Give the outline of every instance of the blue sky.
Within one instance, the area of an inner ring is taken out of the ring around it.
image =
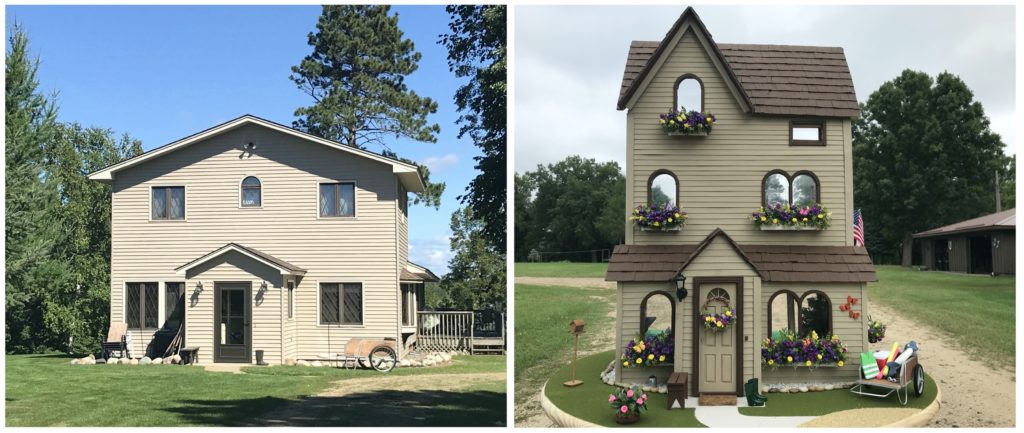
[[[297,107],[310,105],[312,101],[289,80],[290,68],[311,52],[306,35],[314,29],[322,8],[317,6],[7,6],[6,25],[18,20],[29,34],[32,53],[41,57],[39,77],[41,91],[58,91],[59,119],[126,132],[142,141],[146,151],[247,113],[290,125]],[[448,17],[443,6],[394,6],[402,30],[422,54],[419,69],[406,80],[411,89],[438,102],[438,112],[429,119],[442,127],[436,144],[390,139],[387,144],[400,155],[429,165],[433,179],[447,182],[440,210],[418,206],[410,208],[410,259],[439,273],[447,272],[449,224],[451,214],[458,206],[457,198],[475,174],[473,157],[480,153],[470,140],[456,140],[458,115],[451,96],[463,82],[448,71],[445,48],[438,44],[438,35],[447,32]]]

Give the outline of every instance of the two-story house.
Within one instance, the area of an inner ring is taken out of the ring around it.
[[[436,279],[432,272],[408,261],[408,193],[423,191],[424,182],[416,166],[318,137],[248,114],[92,173],[89,179],[112,184],[111,323],[126,323],[135,337],[133,351],[141,357],[162,329],[178,330],[184,320],[184,345],[200,347],[200,362],[253,363],[255,351],[263,351],[265,362],[274,363],[341,353],[350,338],[393,339],[402,343],[415,331],[416,311],[423,303],[423,282]]]
[[[630,45],[617,108],[626,111],[626,215],[658,196],[688,213],[685,225],[677,230],[645,230],[627,221],[625,244],[615,247],[605,279],[618,282],[616,346],[621,354],[632,339],[659,333],[671,335],[675,347],[669,359],[650,367],[625,366],[634,361],[623,354],[616,364],[617,383],[644,383],[653,375],[663,384],[671,372],[687,372],[691,394],[744,394],[744,382],[754,377],[764,383],[856,380],[857,353],[868,350],[866,283],[877,279],[866,249],[853,243],[852,120],[860,115],[852,80],[842,47],[717,44],[692,8],[687,8],[661,41],[635,41]],[[790,329],[801,338],[837,336],[849,352],[843,364],[769,368],[761,349],[765,338],[780,336],[780,329]],[[777,205],[794,207],[813,205],[827,206],[831,223],[827,228],[754,222],[761,208]],[[714,114],[713,129],[705,134],[668,134],[661,123],[664,114],[680,108],[683,98],[690,101],[685,109]],[[721,314],[728,309],[733,317],[722,329],[709,329],[702,313]]]

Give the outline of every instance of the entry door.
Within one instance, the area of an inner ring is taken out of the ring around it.
[[[736,332],[740,332],[735,324],[721,331],[715,332],[704,328],[702,323],[697,323],[699,339],[699,393],[722,393],[735,394],[737,389],[736,359],[737,361]],[[723,315],[727,308],[736,309],[737,303],[741,301],[736,298],[736,285],[732,283],[702,283],[699,288],[699,296],[696,301],[704,308],[700,311],[707,311]]]
[[[247,283],[215,283],[214,362],[239,363],[251,363],[251,300],[250,293],[251,285]]]

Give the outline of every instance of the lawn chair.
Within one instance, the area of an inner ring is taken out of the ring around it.
[[[109,359],[114,352],[117,352],[118,358],[131,357],[131,333],[128,331],[126,323],[113,323],[110,326],[106,340],[101,345],[104,359]]]

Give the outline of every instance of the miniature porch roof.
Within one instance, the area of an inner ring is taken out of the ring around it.
[[[739,88],[743,100],[754,114],[850,118],[857,118],[860,114],[851,74],[842,47],[747,44],[716,44],[694,9],[687,7],[662,41],[632,41],[624,70],[617,109],[626,109],[648,74],[653,72],[660,56],[670,49],[669,45],[679,31],[693,27],[709,43],[709,56],[725,65],[724,79]],[[693,26],[684,26],[685,21],[692,18]]]
[[[257,125],[287,134],[341,151],[389,165],[394,173],[409,192],[423,192],[425,187],[424,183],[417,166],[402,161],[350,146],[300,131],[284,125],[247,114],[168,144],[156,148],[137,156],[114,164],[89,174],[88,179],[103,182],[112,182],[117,172],[167,154],[214,136],[233,130],[242,126],[252,124]]]
[[[1010,230],[1015,230],[1015,208],[963,221],[949,225],[914,234],[913,238],[922,238],[949,235],[953,234],[997,229]]]
[[[270,255],[257,250],[234,243],[230,243],[175,269],[177,273],[184,275],[190,270],[198,266],[224,254],[233,251],[245,255],[270,267],[278,270],[281,275],[291,275],[298,276],[305,275],[306,270]]]
[[[432,271],[425,267],[408,261],[406,265],[401,271],[400,281],[405,282],[438,282],[440,279]]]
[[[736,250],[737,254],[757,272],[763,281],[776,282],[808,282],[815,283],[838,282],[863,282],[878,281],[874,268],[865,248],[848,246],[753,245],[739,245],[721,229],[716,229],[698,245],[619,245],[614,248],[606,276],[606,281],[626,282],[668,282],[687,267],[715,238],[721,236]]]

